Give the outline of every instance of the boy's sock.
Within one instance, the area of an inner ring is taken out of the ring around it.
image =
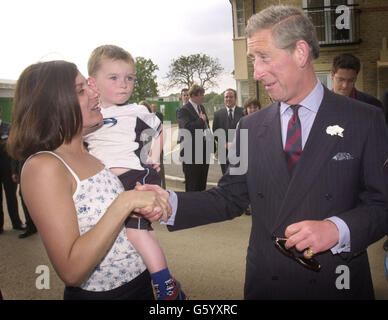
[[[162,270],[155,273],[151,274],[151,278],[153,282],[155,288],[157,300],[175,299],[174,298],[175,295],[176,297],[178,290],[175,280],[172,277],[170,273],[168,268]]]

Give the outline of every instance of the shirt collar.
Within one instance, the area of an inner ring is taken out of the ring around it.
[[[189,101],[193,106],[196,110],[197,109],[197,105],[198,104],[194,103],[190,98]]]
[[[236,107],[237,106],[233,106],[232,108],[227,107],[226,105],[225,107],[226,109],[229,113],[229,111],[231,108],[233,114],[234,112],[234,111]]]
[[[319,79],[317,79],[317,84],[307,97],[299,103],[302,106],[311,111],[315,113],[317,113],[321,104],[322,100],[323,100],[324,90],[323,86]],[[290,105],[284,102],[280,102],[280,112],[282,116],[289,107]]]

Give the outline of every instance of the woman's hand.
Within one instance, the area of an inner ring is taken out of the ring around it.
[[[155,192],[158,196],[162,203],[166,205],[168,209],[166,214],[165,215],[164,211],[162,216],[158,215],[155,211],[151,211],[147,208],[136,210],[135,211],[142,214],[146,219],[152,222],[157,221],[159,221],[162,217],[165,222],[166,222],[171,215],[172,210],[170,205],[168,201],[169,199],[170,194],[165,190],[159,186],[157,185],[148,185],[150,184],[141,185],[138,181],[135,188],[136,191],[140,191],[144,192],[147,191],[151,191]]]

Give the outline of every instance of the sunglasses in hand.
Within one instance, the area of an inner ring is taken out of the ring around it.
[[[275,247],[279,250],[286,256],[294,260],[300,264],[308,269],[316,272],[320,271],[321,267],[320,263],[314,258],[313,257],[309,259],[306,258],[302,255],[297,255],[293,252],[297,250],[292,251],[291,249],[287,249],[285,245],[287,238],[282,238],[274,236],[273,236],[272,240],[273,240]]]

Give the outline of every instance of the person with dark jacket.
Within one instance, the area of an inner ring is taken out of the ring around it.
[[[228,166],[227,155],[228,157],[228,150],[230,145],[233,140],[236,127],[239,120],[244,116],[244,112],[243,108],[236,106],[237,94],[235,90],[230,88],[224,92],[224,101],[225,107],[215,112],[213,122],[212,128],[215,138],[217,142],[217,147],[220,165],[221,165],[222,174],[225,174]],[[219,130],[224,139],[218,139],[218,135],[216,133],[217,130]]]
[[[355,87],[355,83],[357,79],[357,76],[360,70],[360,60],[355,56],[349,53],[345,53],[337,56],[333,60],[332,69],[331,73],[331,77],[333,81],[333,91],[338,94],[352,98],[375,106],[381,108],[383,108],[381,101],[369,94],[358,90]]]
[[[239,157],[240,163],[231,162],[228,171],[220,180],[217,187],[201,192],[169,192],[173,212],[167,228],[174,231],[231,219],[240,216],[250,202],[252,209],[252,228],[247,251],[244,294],[245,299],[286,299],[374,299],[374,292],[367,252],[367,247],[388,233],[388,172],[381,170],[388,156],[388,134],[382,110],[368,104],[336,94],[326,88],[316,77],[313,61],[319,57],[319,45],[314,26],[304,11],[297,7],[279,5],[269,7],[252,16],[248,21],[246,30],[248,54],[253,64],[255,80],[261,81],[274,103],[240,120],[230,152]]]
[[[11,158],[8,154],[5,148],[6,142],[7,141],[10,129],[10,124],[2,120],[2,110],[0,107],[0,234],[3,233],[4,217],[2,198],[2,191],[4,187],[9,217],[10,217],[13,229],[18,230],[25,230],[25,229],[19,216],[18,210],[17,195],[16,197],[17,184],[12,180],[11,173]]]
[[[34,223],[31,218],[26,205],[23,199],[22,192],[21,194],[21,189],[19,189],[19,194],[21,202],[22,207],[24,212],[26,224],[26,228],[25,232],[20,234],[19,237],[21,239],[28,237],[38,232],[37,231],[37,230]],[[11,165],[12,179],[16,184],[20,184],[20,178],[21,172],[24,162],[25,161],[19,161],[11,158]]]

